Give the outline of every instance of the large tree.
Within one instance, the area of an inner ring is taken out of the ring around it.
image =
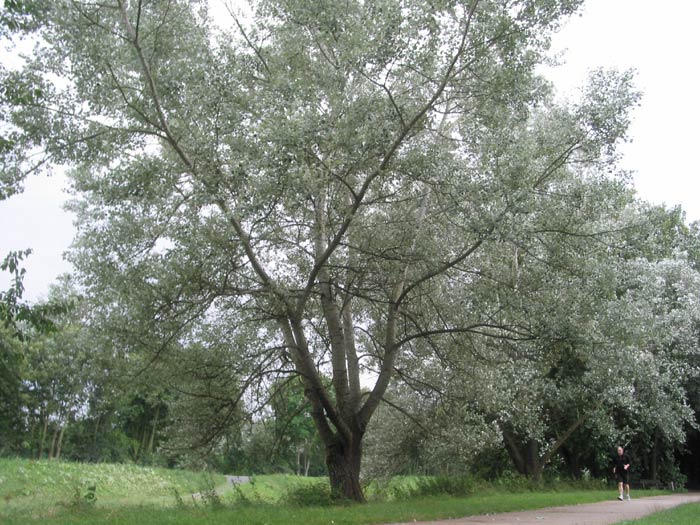
[[[36,31],[37,52],[22,71],[2,72],[3,106],[13,135],[3,142],[4,178],[13,181],[51,161],[72,164],[80,233],[72,256],[88,293],[99,298],[108,317],[123,324],[124,349],[150,352],[153,360],[165,355],[171,345],[199,341],[201,331],[220,330],[241,363],[239,388],[256,387],[267,373],[296,373],[301,377],[314,421],[325,448],[331,484],[337,494],[363,501],[359,479],[363,435],[394,374],[397,357],[419,339],[447,332],[489,331],[494,337],[512,336],[518,328],[475,313],[453,317],[473,278],[472,256],[513,228],[543,200],[558,198],[548,190],[555,180],[585,171],[609,171],[616,143],[625,133],[628,109],[636,100],[627,75],[597,75],[577,106],[557,107],[549,101],[547,84],[535,74],[556,24],[580,5],[578,0],[412,0],[329,1],[271,0],[255,2],[250,19],[233,16],[218,29],[208,21],[205,3],[170,0],[58,1],[31,12],[11,27]],[[373,372],[367,394],[360,389],[364,370]],[[332,378],[330,388],[321,379],[325,372]]]

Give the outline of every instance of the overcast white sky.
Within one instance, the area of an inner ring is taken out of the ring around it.
[[[666,0],[662,3],[651,0],[587,0],[582,11],[565,25],[553,41],[553,52],[563,52],[564,65],[547,72],[562,94],[575,95],[575,89],[583,83],[588,71],[597,67],[633,68],[637,70],[637,85],[644,93],[641,107],[636,110],[630,132],[633,142],[625,146],[622,166],[635,172],[635,185],[640,197],[651,202],[683,206],[689,221],[700,220],[699,171],[695,153],[700,112],[698,100],[698,55],[700,51],[697,23],[700,18],[700,3],[693,0]],[[72,270],[61,256],[71,243],[74,232],[71,215],[63,211],[65,179],[59,175],[48,178],[38,177],[26,181],[24,193],[0,202],[0,258],[11,250],[32,248],[33,253],[26,262],[25,297],[30,302],[46,297],[49,286],[59,274]],[[0,288],[5,288],[7,279],[0,275]]]

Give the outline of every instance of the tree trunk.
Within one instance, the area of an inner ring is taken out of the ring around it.
[[[582,474],[581,461],[581,454],[575,452],[576,451],[569,447],[561,447],[561,453],[567,466],[568,471],[570,476],[574,479],[580,479]]]
[[[535,440],[529,439],[526,446],[526,476],[531,479],[536,480],[540,480],[543,468],[543,462],[540,461],[539,454],[539,445]]]
[[[365,502],[364,496],[360,483],[361,451],[361,436],[356,436],[358,437],[348,444],[338,440],[334,443],[326,447],[326,461],[330,480],[331,490],[335,497],[360,502]]]
[[[37,459],[41,460],[42,459],[44,447],[48,430],[48,415],[44,414],[43,421],[41,437]]]
[[[308,478],[309,473],[311,458],[311,449],[310,444],[308,439],[304,439],[304,446],[303,450],[304,456],[303,455],[304,464],[304,476]]]
[[[97,418],[96,418],[94,427],[93,436],[93,445],[97,446],[97,442],[99,429],[101,418],[101,414],[98,414]]]
[[[156,410],[152,425],[151,432],[148,445],[148,453],[151,454],[153,453],[154,443],[157,425],[159,421],[160,413],[160,404],[156,405]]]
[[[650,469],[651,479],[658,481],[658,461],[659,439],[659,431],[657,427],[654,433],[654,442],[652,452],[651,462]]]
[[[51,460],[54,458],[54,453],[58,436],[59,430],[58,426],[57,426],[54,431],[52,440],[49,452],[48,459]]]
[[[516,437],[509,430],[503,430],[502,433],[507,451],[516,468],[519,473],[529,478],[537,480],[542,476],[543,464],[539,458],[539,446],[535,440],[529,439],[521,446]]]
[[[59,460],[60,460],[63,439],[65,430],[68,423],[66,421],[66,424],[61,426],[61,429],[59,434],[58,441],[56,446],[56,450],[54,459]]]
[[[139,449],[139,458],[141,458],[147,454],[147,445],[149,433],[148,422],[143,422],[141,429],[141,437]]]
[[[40,423],[36,423],[31,425],[31,436],[29,440],[29,444],[30,443],[32,447],[37,443],[37,431]]]

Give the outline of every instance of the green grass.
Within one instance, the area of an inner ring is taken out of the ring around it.
[[[16,459],[0,459],[0,516],[15,515],[52,514],[79,503],[88,503],[85,497],[91,486],[95,486],[96,506],[116,508],[125,505],[158,505],[173,504],[175,500],[175,490],[184,498],[189,498],[192,493],[198,492],[213,484],[218,487],[226,487],[226,481],[223,476],[215,475],[209,478],[202,473],[122,464],[86,464],[50,461],[36,461]]]
[[[496,493],[462,498],[443,496],[416,498],[411,500],[327,507],[295,507],[265,503],[245,504],[217,509],[202,506],[183,508],[168,508],[148,506],[84,509],[31,520],[24,516],[12,516],[3,523],[7,525],[29,525],[33,523],[52,525],[86,525],[96,523],[108,525],[227,525],[234,523],[244,523],[248,525],[286,525],[290,523],[302,523],[306,525],[353,525],[398,522],[410,522],[415,520],[444,519],[480,514],[533,509],[551,506],[579,504],[611,499],[610,491],[584,491],[578,492],[521,493],[517,494]]]
[[[283,475],[255,476],[250,483],[232,488],[221,475],[208,479],[201,473],[124,465],[90,464],[0,459],[0,521],[5,525],[29,525],[33,524],[66,525],[111,524],[132,525],[229,525],[233,523],[276,525],[299,523],[306,525],[353,525],[450,518],[472,515],[586,503],[607,500],[614,496],[613,490],[576,490],[576,485],[558,482],[534,486],[519,479],[506,479],[491,483],[470,480],[467,485],[455,485],[468,489],[470,496],[420,495],[410,492],[431,479],[411,477],[396,478],[385,484],[372,484],[366,488],[369,504],[298,506],[288,504],[289,492],[301,493],[301,501],[327,490],[327,480]],[[213,498],[192,498],[190,494],[203,491],[216,485],[218,495]],[[96,500],[93,505],[84,499],[87,486],[96,485]],[[647,491],[646,495],[664,494],[662,491]]]
[[[203,507],[180,509],[159,508],[151,506],[114,509],[91,509],[43,518],[40,523],[58,525],[99,523],[107,524],[220,525],[235,523],[244,523],[248,525],[286,525],[290,523],[350,525],[462,517],[462,516],[592,502],[610,499],[610,492],[581,492],[502,494],[497,493],[479,497],[459,498],[444,496],[426,497],[403,501],[370,503],[365,505],[353,505],[326,507],[296,507],[259,503],[215,510]],[[17,515],[17,522],[9,518],[7,525],[32,523]]]
[[[229,490],[227,495],[230,497],[224,499],[224,503],[232,503],[236,500],[245,499],[252,503],[279,504],[289,491],[301,486],[306,486],[315,484],[319,482],[319,478],[313,478],[298,476],[277,474],[279,475],[264,475],[251,477],[251,482],[237,486],[235,490]]]
[[[620,522],[620,525],[626,524],[631,525],[697,525],[700,521],[700,503],[689,503],[664,511],[637,520]]]

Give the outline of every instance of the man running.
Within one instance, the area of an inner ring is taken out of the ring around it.
[[[619,493],[618,500],[622,501],[624,500],[623,491],[623,487],[626,491],[627,499],[631,500],[630,494],[629,473],[630,461],[622,446],[617,446],[617,456],[613,459],[614,464],[613,471],[617,480]]]

